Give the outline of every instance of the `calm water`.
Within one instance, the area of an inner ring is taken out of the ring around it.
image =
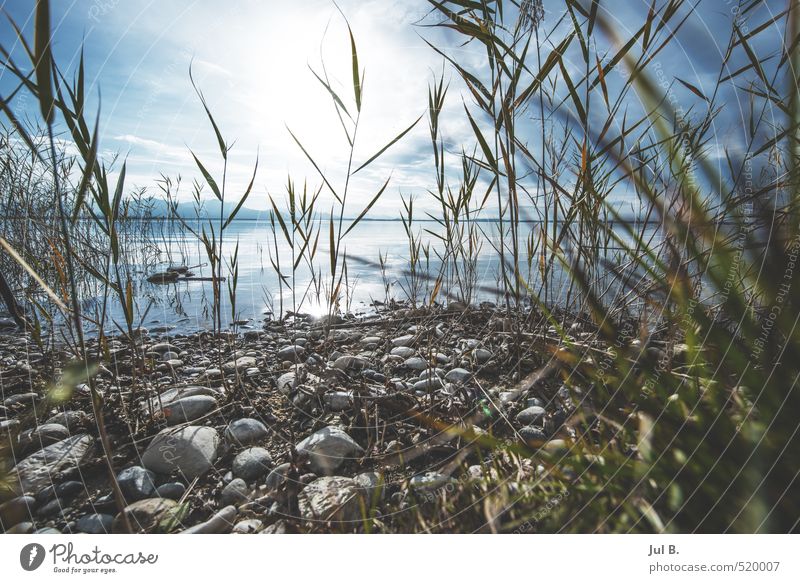
[[[211,327],[212,284],[206,281],[179,281],[173,284],[160,285],[146,282],[146,276],[172,265],[192,266],[194,276],[211,277],[203,247],[190,232],[161,232],[161,263],[141,271],[136,287],[137,307],[140,317],[147,312],[140,325],[152,330],[168,327],[176,331],[185,332]],[[364,221],[346,236],[345,243],[347,257],[350,306],[341,305],[356,313],[370,313],[373,300],[386,301],[385,282],[389,285],[388,297],[400,300],[408,297],[410,286],[408,274],[409,245],[402,223],[398,221]],[[223,322],[230,326],[234,321],[249,321],[244,327],[258,327],[272,313],[278,315],[282,295],[284,311],[294,309],[291,291],[280,285],[270,259],[275,253],[271,229],[265,221],[234,221],[225,231],[223,254],[227,262],[238,242],[238,279],[235,317],[231,310],[226,281],[223,285]],[[323,223],[315,263],[316,269],[321,269],[323,286],[318,290],[313,287],[308,266],[300,265],[295,276],[297,311],[317,315],[327,313],[324,299],[330,280],[327,223]],[[479,289],[472,301],[503,301],[494,290],[498,289],[499,258],[489,239],[497,239],[497,225],[492,223],[479,223],[487,237],[477,255],[476,272]],[[431,243],[428,267],[423,260],[417,271],[430,274],[428,281],[421,281],[420,295],[433,288],[441,263],[434,250],[443,246],[426,229],[438,232],[438,225],[432,222],[419,222],[418,227],[423,244]],[[279,232],[278,248],[282,272],[291,279],[291,249]],[[566,288],[566,275],[558,269],[550,294],[564,297]],[[442,300],[444,295],[457,296],[458,287],[444,285],[437,299]],[[539,283],[538,264],[534,261],[530,278],[536,291]],[[111,314],[119,323],[123,321],[119,306],[111,306]],[[526,237],[531,229],[540,229],[537,224],[525,224],[520,235]],[[378,265],[381,254],[385,257],[385,279]],[[167,228],[157,227],[159,233]]]

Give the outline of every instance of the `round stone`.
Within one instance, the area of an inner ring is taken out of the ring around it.
[[[272,459],[269,453],[266,449],[259,447],[252,447],[241,452],[234,459],[232,468],[234,476],[241,478],[246,481],[251,481],[259,478],[267,474],[270,469]]]
[[[142,457],[142,463],[144,467],[160,474],[168,475],[173,473],[182,474],[186,479],[191,480],[203,474],[211,468],[218,455],[219,439],[217,431],[211,427],[197,426],[190,426],[175,430],[168,429],[161,432],[154,437]]]
[[[546,416],[546,412],[545,409],[539,406],[530,406],[518,413],[515,419],[523,426],[531,425],[537,422],[543,422]]]
[[[235,445],[247,446],[262,440],[268,435],[268,429],[262,422],[256,419],[248,418],[243,418],[232,422],[228,426],[225,432],[225,437],[228,442]]]

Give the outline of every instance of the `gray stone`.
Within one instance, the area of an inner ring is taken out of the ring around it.
[[[228,426],[225,431],[225,437],[228,442],[235,445],[247,446],[262,440],[268,435],[268,429],[262,422],[256,419],[248,418],[243,418],[232,422]]]
[[[437,389],[442,388],[443,384],[441,380],[437,377],[431,377],[426,379],[418,381],[414,383],[413,387],[415,391],[432,391]]]
[[[223,505],[241,505],[249,500],[251,491],[244,480],[241,478],[236,478],[223,488],[220,499]]]
[[[321,477],[312,482],[302,490],[298,497],[298,504],[301,516],[307,520],[329,522],[348,522],[359,521],[361,517],[362,492],[358,484],[352,479],[339,476]]]
[[[384,480],[383,476],[375,472],[364,472],[356,475],[353,479],[356,484],[363,490],[365,499],[370,503],[376,502],[379,497],[382,498],[384,493]]]
[[[90,418],[84,411],[67,410],[58,413],[49,418],[44,422],[47,424],[59,424],[67,427],[72,433],[88,422]]]
[[[159,343],[150,347],[148,351],[155,352],[161,354],[169,352],[176,352],[176,353],[180,352],[180,348],[168,343]]]
[[[18,439],[20,450],[26,453],[38,450],[42,448],[70,437],[70,431],[63,425],[55,423],[45,423],[33,429],[21,433]]]
[[[339,391],[327,393],[323,396],[323,401],[328,408],[329,409],[336,412],[350,409],[352,405],[352,396],[349,392]]]
[[[78,434],[46,447],[27,457],[17,464],[11,473],[10,480],[11,488],[20,493],[37,493],[44,488],[52,484],[53,478],[61,472],[79,467],[89,461],[93,452],[94,438],[87,434]]]
[[[196,395],[178,399],[163,407],[162,411],[167,421],[167,425],[175,425],[195,420],[203,416],[217,407],[217,401],[214,397],[207,395]]]
[[[524,426],[531,425],[538,421],[542,421],[543,422],[546,416],[546,410],[539,406],[530,406],[518,413],[516,417],[517,422]]]
[[[273,469],[268,475],[265,482],[266,489],[269,491],[277,491],[286,481],[291,467],[291,463],[283,463]]]
[[[112,533],[112,526],[114,521],[114,517],[108,514],[103,514],[96,513],[83,516],[76,521],[76,528],[79,532],[87,534],[108,534]]]
[[[448,372],[445,376],[446,381],[458,384],[462,384],[468,382],[473,375],[467,370],[462,368],[454,368]]]
[[[237,455],[233,461],[232,469],[234,476],[239,477],[247,481],[251,481],[259,478],[267,474],[272,463],[272,459],[269,453],[266,449],[259,447],[253,447],[243,451]]]
[[[280,362],[287,361],[294,362],[298,362],[302,360],[306,351],[304,347],[299,345],[290,345],[282,348],[277,352],[277,357]]]
[[[487,350],[482,348],[478,348],[473,353],[476,361],[480,364],[486,363],[488,361],[492,358],[492,353]]]
[[[296,445],[297,452],[308,455],[312,471],[318,474],[331,475],[348,459],[353,458],[365,452],[351,437],[340,428],[333,426],[328,426],[314,433]]]
[[[257,358],[250,356],[242,356],[232,361],[224,364],[222,370],[226,373],[230,374],[236,372],[242,372],[249,368],[253,368],[257,366]]]
[[[233,534],[255,534],[262,530],[263,526],[263,521],[256,519],[249,519],[237,522],[234,526],[231,532]]]
[[[393,339],[391,342],[394,347],[409,347],[413,344],[415,336],[411,334],[409,334]]]
[[[155,529],[163,520],[175,517],[175,510],[178,506],[176,501],[164,498],[151,498],[138,501],[127,506],[122,513],[118,514],[113,521],[112,528],[113,533],[125,533],[125,523],[123,515],[127,516],[130,525],[134,532],[149,532]]]
[[[399,357],[405,359],[410,358],[414,356],[416,351],[412,348],[405,346],[395,346],[390,352],[391,355]]]
[[[203,474],[211,468],[218,455],[219,439],[217,431],[210,427],[196,426],[189,426],[177,430],[169,429],[163,431],[156,435],[142,456],[142,462],[144,467],[160,474],[167,474],[178,473],[190,480]]]
[[[234,522],[238,512],[235,506],[227,506],[218,512],[206,521],[182,531],[182,534],[220,534],[230,532],[233,527]]]
[[[537,448],[540,447],[546,443],[548,439],[546,433],[541,429],[531,426],[526,426],[519,430],[519,436],[522,441],[529,446]]]
[[[156,496],[169,499],[178,500],[182,497],[186,490],[186,487],[182,484],[178,482],[172,482],[163,484],[156,489]]]
[[[336,359],[333,365],[334,368],[341,370],[362,370],[369,366],[369,362],[364,358],[357,356],[344,355]]]
[[[201,395],[205,395],[217,398],[224,394],[218,389],[205,386],[187,386],[185,387],[177,387],[166,390],[158,396],[151,399],[145,402],[141,405],[143,411],[148,412],[151,407],[155,412],[173,403],[184,398]]]
[[[16,395],[7,398],[3,401],[3,405],[7,407],[12,407],[19,404],[32,405],[40,399],[37,393],[29,392],[20,394]]]
[[[418,371],[422,371],[430,367],[426,360],[420,357],[412,357],[407,359],[403,362],[403,366],[409,369]]]
[[[430,471],[425,473],[414,476],[409,482],[409,486],[413,489],[420,491],[429,491],[434,490],[455,482],[453,478],[438,472]]]
[[[138,466],[132,466],[121,471],[117,476],[117,480],[123,495],[128,503],[151,497],[155,491],[155,486],[154,481],[155,475],[150,471]]]

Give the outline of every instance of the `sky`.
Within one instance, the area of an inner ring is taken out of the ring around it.
[[[74,72],[82,45],[85,50],[87,89],[93,107],[101,106],[100,126],[101,148],[107,160],[116,152],[127,161],[127,184],[153,190],[160,175],[183,176],[183,198],[189,198],[191,180],[201,177],[190,153],[194,152],[216,177],[223,170],[214,134],[189,80],[189,65],[227,142],[233,144],[228,164],[229,196],[234,199],[248,185],[257,156],[259,163],[255,186],[247,206],[261,210],[268,207],[268,194],[283,198],[288,175],[301,185],[305,177],[313,188],[321,181],[287,131],[292,130],[336,186],[344,182],[348,148],[328,94],[308,68],[321,72],[323,61],[336,89],[348,105],[352,103],[350,44],[345,21],[331,0],[232,0],[224,3],[207,0],[63,0],[52,2],[55,56],[62,69]],[[482,55],[477,46],[462,46],[455,33],[415,25],[429,11],[429,3],[421,0],[340,0],[339,5],[351,24],[365,76],[363,105],[355,161],[364,161],[427,110],[427,86],[443,69],[451,87],[441,129],[454,152],[475,142],[461,103],[471,101],[451,68],[425,43],[425,38],[464,62],[480,67]],[[435,183],[427,121],[423,119],[408,135],[377,162],[358,174],[351,186],[352,215],[391,177],[390,185],[371,215],[397,218],[401,195],[416,195],[423,209],[434,204],[425,191]],[[677,36],[674,47],[662,54],[663,72],[670,83],[676,74],[701,88],[713,85],[733,14],[734,0],[704,0]],[[609,13],[624,38],[642,23],[650,0],[615,1]],[[32,0],[6,0],[1,5],[25,31],[32,31]],[[721,142],[742,127],[736,116],[742,105],[735,102],[715,130]],[[19,117],[35,120],[37,108],[33,100],[20,97],[14,105]],[[0,25],[3,44],[22,62],[22,53],[8,24]],[[563,1],[545,1],[546,22],[554,22],[561,14]],[[758,20],[785,8],[785,1],[768,1]],[[0,91],[6,96],[15,86],[8,72],[0,72]],[[754,45],[774,43],[775,35],[754,38]],[[568,55],[569,67],[581,65],[577,53]],[[683,87],[676,88],[682,100],[694,99]]]

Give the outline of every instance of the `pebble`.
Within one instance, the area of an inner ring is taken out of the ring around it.
[[[93,513],[95,514],[84,515],[76,521],[76,528],[79,532],[87,534],[111,534],[114,521],[114,517],[108,514],[103,514]]]
[[[403,366],[409,369],[418,371],[422,371],[428,368],[429,366],[426,360],[420,357],[412,357],[407,359],[403,362]]]
[[[411,334],[407,334],[409,335],[404,335],[394,339],[391,342],[394,347],[409,347],[413,344],[415,336]]]
[[[344,355],[337,358],[334,363],[333,367],[340,370],[362,370],[369,366],[369,362],[364,358],[357,356]]]
[[[290,346],[285,346],[278,351],[277,357],[280,362],[286,361],[293,362],[298,362],[302,360],[305,354],[305,347],[298,345],[288,345]]]
[[[243,418],[234,421],[229,424],[225,431],[225,437],[228,442],[235,445],[245,446],[253,444],[262,440],[268,435],[268,429],[261,421],[251,418]]]
[[[409,482],[409,486],[413,489],[420,491],[429,491],[439,488],[455,481],[454,479],[444,474],[437,472],[432,471],[414,476]]]
[[[9,407],[19,404],[33,405],[39,398],[38,393],[29,392],[16,395],[6,398],[3,402],[4,406]]]
[[[35,451],[52,444],[64,440],[70,436],[70,431],[63,425],[55,423],[45,423],[33,429],[22,432],[18,438],[19,449],[25,454]]]
[[[391,356],[396,356],[405,359],[413,357],[415,354],[415,349],[405,346],[397,346],[390,351]]]
[[[11,472],[10,479],[12,489],[19,488],[20,492],[35,494],[51,484],[53,476],[65,471],[76,468],[86,463],[91,457],[94,444],[94,438],[87,434],[78,434],[51,445],[50,445],[20,461]]]
[[[233,527],[234,521],[238,513],[236,506],[227,506],[212,516],[209,520],[182,531],[182,534],[220,534],[230,532]]]
[[[182,474],[186,479],[191,480],[203,474],[212,467],[217,458],[219,446],[219,436],[216,430],[210,427],[198,426],[189,426],[176,430],[167,429],[156,435],[142,456],[142,463],[144,467],[160,474],[168,474],[177,473]]]
[[[261,447],[251,447],[238,454],[233,461],[232,469],[234,476],[250,481],[260,478],[268,473],[272,464],[272,460],[271,456],[267,450]]]
[[[178,482],[169,482],[158,487],[155,492],[156,496],[169,499],[178,500],[182,497],[186,490],[186,487],[182,484]]]
[[[530,406],[518,413],[516,417],[517,422],[524,426],[531,425],[538,421],[543,421],[547,415],[545,409],[540,406]]]
[[[164,498],[149,498],[132,503],[125,508],[122,513],[118,514],[115,518],[112,525],[112,532],[117,533],[125,533],[125,523],[123,518],[123,514],[127,516],[131,527],[134,532],[149,532],[153,530],[164,520],[174,515],[173,509],[178,507],[177,502]]]
[[[380,496],[382,499],[384,492],[384,477],[376,472],[364,472],[356,475],[353,479],[356,484],[364,491],[365,498],[368,502],[372,503],[376,501],[376,497]]]
[[[339,391],[334,391],[336,392],[326,393],[323,397],[323,401],[330,410],[335,412],[344,411],[351,408],[352,404],[352,396],[349,392]]]
[[[442,388],[443,384],[441,380],[437,377],[431,377],[423,380],[417,381],[413,386],[414,391],[429,391],[436,390]]]
[[[529,446],[537,448],[546,443],[548,439],[546,434],[543,430],[536,427],[526,426],[519,430],[519,435],[522,441]]]
[[[265,482],[266,489],[273,492],[278,491],[281,486],[285,483],[291,467],[291,463],[283,463],[273,469],[268,475]]]
[[[222,368],[223,372],[230,374],[236,372],[241,372],[257,366],[257,358],[250,356],[242,356],[230,362],[225,363]]]
[[[117,476],[117,480],[123,495],[127,502],[133,502],[150,497],[155,493],[154,473],[139,466],[132,466],[121,471]]]
[[[359,445],[343,430],[334,426],[328,426],[312,434],[296,445],[297,452],[308,455],[312,471],[318,474],[331,475],[347,460],[364,453],[363,448]]]
[[[217,401],[214,397],[207,395],[195,395],[176,400],[163,407],[162,411],[167,421],[167,425],[175,425],[195,420],[203,416],[217,407]]]
[[[301,516],[306,520],[344,522],[360,521],[361,517],[361,506],[360,487],[355,481],[349,478],[338,476],[329,476],[316,479],[302,490],[298,497],[298,504]]]
[[[242,478],[236,478],[226,485],[223,489],[221,493],[220,499],[223,505],[239,505],[248,501],[250,496],[250,489]]]
[[[463,384],[469,381],[472,375],[468,370],[461,368],[455,368],[446,373],[445,380],[449,382],[459,384]]]
[[[37,502],[41,504],[47,502],[56,497],[63,501],[68,501],[80,493],[85,490],[84,483],[73,480],[58,484],[54,484],[47,487],[40,491],[36,496]]]
[[[73,432],[77,430],[89,421],[89,417],[84,411],[66,410],[53,415],[44,422],[47,424],[54,424],[52,423],[63,425]]]
[[[234,526],[232,530],[232,534],[254,534],[259,532],[263,527],[263,521],[256,519],[247,519],[249,520],[238,521]]]
[[[31,496],[21,496],[12,499],[0,505],[0,524],[4,531],[19,523],[31,518],[32,513],[36,506],[36,500]]]

